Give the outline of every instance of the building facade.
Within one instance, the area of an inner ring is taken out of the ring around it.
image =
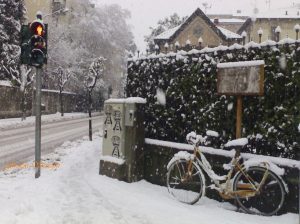
[[[175,51],[180,49],[189,50],[195,48],[200,49],[207,46],[210,47],[215,47],[221,45],[230,45],[234,43],[240,43],[242,39],[241,35],[233,32],[221,26],[218,20],[209,18],[198,8],[187,20],[180,25],[164,32],[154,38],[154,42],[157,50],[165,53],[171,51]]]
[[[279,40],[288,37],[293,39],[297,39],[297,33],[295,29],[295,26],[300,24],[300,5],[295,5],[292,7],[279,9],[277,10],[270,10],[270,11],[258,14],[254,17],[248,18],[238,31],[240,35],[244,30],[247,34],[246,41],[247,42],[253,41],[258,43],[268,40],[278,41]]]
[[[153,39],[156,46],[156,50],[165,53],[182,49],[185,50],[189,50],[194,48],[199,49],[207,46],[210,47],[215,47],[221,44],[224,45],[230,45],[236,43],[246,43],[252,41],[259,43],[269,40],[278,41],[287,37],[294,39],[299,39],[300,23],[300,4],[287,8],[283,8],[269,11],[257,14],[251,17],[243,15],[206,15],[198,8],[185,22],[178,26],[164,32]]]

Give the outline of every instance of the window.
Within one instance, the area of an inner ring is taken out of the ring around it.
[[[276,32],[275,33],[276,27],[277,26],[271,26],[271,38],[270,36],[271,40],[276,41],[277,41]]]
[[[60,10],[65,8],[66,4],[66,0],[53,0],[52,5],[52,13],[54,13]]]

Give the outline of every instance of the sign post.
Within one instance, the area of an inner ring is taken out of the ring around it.
[[[259,60],[257,61],[229,62],[230,63],[221,63],[217,64],[218,72],[217,91],[219,95],[224,95],[237,96],[236,117],[236,138],[242,138],[242,126],[243,96],[262,96],[264,93],[264,60]]]
[[[242,107],[243,109],[242,102],[243,104],[242,100],[242,96],[240,95],[238,96],[237,97],[237,107],[236,124],[236,139],[241,138],[242,134],[241,136],[242,130]]]

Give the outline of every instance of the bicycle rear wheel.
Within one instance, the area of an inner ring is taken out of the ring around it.
[[[265,181],[262,185],[259,192],[258,192],[253,196],[250,197],[236,196],[236,199],[241,208],[247,213],[263,215],[270,216],[276,214],[280,210],[282,206],[284,201],[285,193],[284,187],[279,177],[272,171],[268,170],[268,173]],[[233,191],[246,190],[255,191],[252,186],[249,180],[245,176],[241,171],[236,176],[234,180],[233,187]],[[261,182],[266,171],[266,168],[260,167],[251,167],[245,172],[250,176],[254,182],[255,186],[258,187]]]
[[[197,202],[201,197],[204,193],[205,180],[204,180],[202,172],[196,163],[192,161],[192,168],[190,174],[188,171],[188,167],[189,161],[185,160],[186,159],[182,159],[176,161],[170,165],[167,174],[167,184],[168,190],[175,198],[181,202],[189,204],[193,204]]]

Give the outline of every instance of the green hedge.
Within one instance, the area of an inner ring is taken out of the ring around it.
[[[263,97],[243,97],[243,136],[250,140],[246,150],[252,153],[284,157],[295,159],[299,150],[299,137],[298,126],[300,122],[299,110],[300,106],[300,51],[299,42],[272,46],[256,46],[247,48],[236,45],[236,49],[229,50],[211,49],[185,55],[183,51],[177,54],[155,56],[128,61],[128,71],[126,91],[127,97],[143,97],[147,99],[145,112],[146,122],[146,137],[151,138],[179,142],[185,142],[185,135],[193,130],[204,136],[207,130],[213,130],[219,132],[218,147],[222,147],[229,140],[234,139],[235,133],[235,118],[236,98],[231,96],[220,96],[216,94],[217,68],[217,63],[256,60],[265,60],[265,93]],[[166,95],[166,105],[162,105],[157,102],[156,93],[158,88],[163,90]]]

